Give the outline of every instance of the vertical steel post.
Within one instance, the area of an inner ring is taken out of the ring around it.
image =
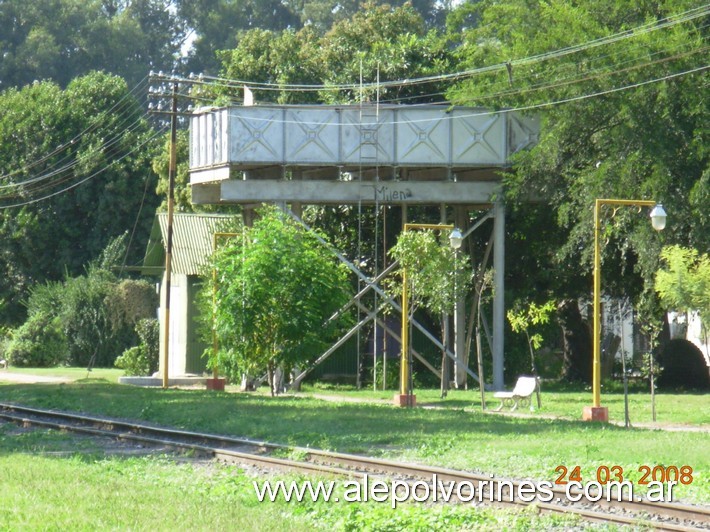
[[[409,393],[408,387],[409,379],[409,305],[408,282],[406,272],[406,268],[402,269],[402,301],[401,305],[402,309],[401,348],[400,371],[400,395],[404,396]]]
[[[457,296],[454,312],[454,350],[456,359],[468,368],[469,359],[469,355],[466,349],[466,313],[465,302],[466,296],[463,292]],[[454,225],[466,233],[468,224],[468,216],[465,210],[460,207],[456,207]],[[457,388],[467,388],[467,376],[466,372],[462,370],[459,364],[454,364],[454,378]]]
[[[593,407],[598,409],[601,405],[600,392],[600,360],[601,310],[600,293],[601,289],[600,254],[600,215],[601,201],[595,199],[594,222],[594,255],[593,278],[593,381],[592,385],[593,391]]]
[[[219,348],[216,327],[216,317],[217,287],[218,278],[216,267],[213,267],[212,272],[213,283],[212,304],[213,305],[212,312],[212,343],[213,355],[216,361]],[[218,233],[213,234],[213,254],[216,253]],[[217,379],[219,376],[218,365],[215,363],[213,370],[213,379]]]
[[[502,390],[504,386],[504,338],[505,318],[504,285],[505,267],[505,205],[499,199],[494,206],[494,248],[493,252],[494,280],[493,323],[493,365],[492,370],[493,386],[494,390]]]

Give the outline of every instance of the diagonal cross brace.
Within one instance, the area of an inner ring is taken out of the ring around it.
[[[441,372],[433,366],[421,355],[413,348],[410,346],[411,351],[413,356],[418,360],[438,378],[441,378]],[[378,317],[376,317],[376,322],[394,339],[401,344],[401,339],[400,334],[392,330],[385,321]],[[365,306],[360,303],[358,307],[365,312],[370,312]]]
[[[293,379],[291,386],[297,385],[317,366],[331,355],[336,350],[340,347],[362,327],[377,316],[377,313],[383,308],[381,307],[374,312],[367,311],[367,316],[362,319],[317,359],[313,363],[310,367],[306,369]]]
[[[329,323],[339,317],[353,305],[357,303],[374,285],[391,272],[398,263],[398,261],[395,261],[384,270],[375,278],[371,280],[368,279],[367,284],[360,292],[351,298],[349,302],[342,307],[328,319],[326,323]],[[369,313],[369,310],[365,311]]]
[[[331,250],[337,257],[344,264],[363,281],[368,284],[390,305],[397,311],[401,313],[403,308],[391,297],[382,290],[379,286],[375,284],[342,254],[332,246],[308,225],[304,222],[294,213],[286,207],[285,212],[306,229],[312,233],[319,242]],[[432,342],[435,346],[444,351],[447,357],[453,361],[460,368],[478,382],[479,377],[464,364],[447,348],[444,345],[416,320],[412,318],[410,322]]]

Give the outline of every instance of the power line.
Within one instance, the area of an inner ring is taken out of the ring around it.
[[[607,66],[586,71],[583,75],[570,76],[563,78],[559,78],[555,81],[534,84],[525,86],[525,82],[538,75],[534,73],[528,73],[527,76],[517,77],[518,84],[524,85],[517,89],[508,89],[496,92],[489,92],[475,95],[476,100],[486,100],[517,95],[530,92],[554,89],[564,86],[568,86],[604,77],[609,77],[678,59],[701,53],[708,52],[708,46],[676,54],[672,56],[648,61],[647,62],[613,70],[609,70]],[[382,100],[381,103],[393,104],[413,99],[432,98],[445,95],[444,90],[434,93],[418,94]],[[613,65],[617,67],[631,63],[638,58],[634,57]],[[652,53],[650,57],[658,56],[663,52],[667,52],[678,49],[681,45],[669,49]],[[431,103],[422,103],[420,104],[411,104],[407,107],[431,105]]]
[[[141,149],[150,142],[162,134],[168,128],[161,128],[131,150],[111,162],[97,171],[62,189],[38,198],[34,198],[30,200],[23,202],[7,205],[0,205],[0,210],[24,206],[40,202],[68,191],[75,188],[100,175],[117,163],[128,157]]]
[[[11,188],[24,189],[41,182],[46,181],[71,170],[82,162],[76,154],[69,154],[60,160],[63,161],[70,159],[70,163],[56,169],[56,164],[47,168],[48,172],[37,175],[24,181],[10,183],[5,185],[0,185],[0,190]],[[117,132],[116,135],[103,142],[104,143],[94,149],[98,152],[103,152],[125,139],[127,134],[130,134],[137,130],[142,129],[143,125],[143,117],[138,117],[132,124]],[[7,195],[0,195],[0,198],[7,197]]]
[[[576,45],[508,62],[455,73],[411,79],[364,84],[318,85],[266,83],[229,80],[206,76],[188,79],[151,73],[150,78],[159,81],[174,81],[193,88],[190,92],[177,95],[193,100],[212,103],[213,99],[199,94],[200,88],[238,88],[243,83],[257,90],[292,92],[366,89],[377,90],[406,87],[427,83],[459,80],[478,75],[507,69],[507,65],[527,65],[560,57],[610,44],[674,26],[707,15],[710,11],[706,5],[664,19],[660,22],[648,23],[629,30]],[[707,52],[707,46],[698,49],[614,70],[602,66],[578,76],[554,79],[548,83],[543,83],[513,90],[505,90],[477,96],[477,100],[512,96],[529,92],[549,90],[601,78],[610,78],[616,75],[700,53]],[[587,99],[663,81],[689,74],[706,70],[708,66],[704,65],[648,80],[571,97],[535,103],[498,111],[479,111],[462,114],[449,115],[443,118],[458,119],[488,115],[499,112],[527,111]],[[0,189],[15,189],[32,195],[57,186],[74,178],[66,174],[82,161],[76,157],[66,165],[58,166],[72,156],[68,154],[39,175],[20,182],[0,185]],[[0,177],[7,178],[27,171],[76,145],[84,136],[98,127],[102,114],[95,121],[73,138],[39,159]],[[96,149],[98,153],[104,152],[141,127],[143,114]],[[71,189],[104,171],[107,167],[59,191],[34,199],[0,208],[6,208],[34,203]],[[130,97],[139,90],[147,78],[144,78],[106,112],[128,108]],[[445,95],[443,91],[383,100],[383,103],[395,103],[411,99],[434,98]],[[277,119],[265,119],[249,116],[249,120],[271,122],[296,122]],[[610,53],[585,59],[592,62],[611,57]],[[634,62],[638,57],[632,57],[611,66],[619,66]],[[673,49],[655,51],[651,56],[667,53]],[[0,196],[5,199],[21,195],[16,193]],[[317,122],[298,122],[307,125],[324,125]],[[122,126],[131,118],[127,117],[117,125]],[[391,124],[402,123],[393,120]],[[109,164],[122,160],[125,156]],[[155,96],[164,96],[158,92]]]
[[[6,179],[15,175],[27,172],[30,169],[45,162],[53,157],[77,144],[82,137],[98,127],[102,123],[103,117],[99,113],[90,125],[71,139],[57,147],[49,153],[44,156],[6,174],[0,174],[0,179]],[[146,75],[142,80],[120,98],[117,102],[104,112],[120,114],[134,102],[128,100],[143,87],[145,87],[148,78]],[[0,186],[0,188],[5,188],[13,184]]]
[[[523,58],[469,70],[418,78],[362,84],[362,89],[373,90],[380,88],[401,87],[434,82],[458,80],[495,71],[507,71],[508,66],[521,66],[552,59],[615,43],[665,29],[706,16],[710,13],[710,5],[705,5],[664,19],[644,24],[628,30],[560,49]],[[298,84],[234,80],[212,76],[200,75],[180,80],[187,83],[212,87],[241,88],[245,85],[256,90],[282,92],[311,92],[349,90],[356,91],[361,88],[360,83],[335,84]]]
[[[651,84],[665,81],[686,75],[707,70],[710,65],[703,65],[696,67],[659,77],[618,87],[588,93],[572,97],[497,110],[484,109],[455,114],[449,113],[443,116],[439,115],[435,117],[410,120],[395,120],[379,123],[379,125],[392,125],[430,122],[434,120],[455,120],[478,117],[489,116],[495,114],[525,111],[548,107],[570,102],[583,100],[640,87]],[[329,125],[325,122],[281,119],[283,118],[268,118],[256,116],[249,114],[240,114],[237,109],[229,108],[230,117],[241,118],[254,122],[265,123],[298,124],[316,126]],[[405,111],[409,107],[393,106],[393,108]],[[450,109],[450,105],[441,105],[442,108]],[[268,110],[268,107],[263,107],[262,110]],[[471,109],[465,107],[461,109]]]
[[[710,48],[706,45],[705,47],[663,58],[615,70],[606,70],[601,68],[590,71],[585,75],[579,77],[563,79],[552,83],[534,85],[517,89],[477,95],[474,97],[477,101],[518,95],[533,92],[545,90],[555,89],[606,77],[610,78],[617,75],[665,63],[697,54],[702,53],[706,53]]]

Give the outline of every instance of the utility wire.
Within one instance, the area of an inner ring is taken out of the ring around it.
[[[44,189],[67,180],[73,176],[66,175],[85,160],[77,154],[71,154],[63,158],[62,161],[69,160],[70,162],[58,168],[54,164],[54,167],[49,167],[46,172],[23,181],[13,183],[0,187],[0,190],[5,189],[4,193],[0,194],[0,199],[20,195],[29,191],[36,191]],[[115,151],[113,146],[125,141],[127,136],[139,130],[143,129],[143,122],[140,116],[134,123],[118,132],[111,138],[104,140],[102,144],[94,146],[92,149],[80,155],[89,156],[95,154],[101,156],[108,157]]]
[[[362,89],[369,89],[399,87],[443,81],[457,80],[494,71],[506,71],[510,65],[515,66],[527,65],[560,57],[615,43],[665,29],[706,16],[710,13],[710,4],[708,4],[661,20],[648,23],[614,34],[556,50],[506,62],[453,73],[410,79],[363,84]],[[227,88],[241,88],[245,85],[253,89],[265,91],[288,92],[336,91],[341,90],[358,91],[360,87],[359,83],[336,84],[300,84],[265,82],[242,80],[233,80],[213,76],[202,75],[181,81],[197,85],[215,86]]]
[[[400,88],[418,84],[455,80],[508,68],[504,63],[476,69],[409,80],[389,81],[366,84],[318,85],[284,84],[237,81],[205,76],[196,79],[186,79],[182,82],[198,86],[189,93],[180,95],[196,101],[213,102],[211,98],[198,96],[201,86],[235,88],[244,84],[258,90],[289,91],[310,91],[368,89],[382,90],[390,88]],[[610,44],[674,26],[707,15],[710,11],[705,5],[665,19],[584,43],[509,62],[508,65],[524,65],[559,57]],[[513,90],[500,91],[481,96],[476,99],[488,99],[538,91],[548,90],[640,69],[698,53],[707,52],[708,46],[695,50],[625,68],[608,71],[604,65],[579,77],[575,76]],[[30,193],[35,193],[58,185],[70,180],[76,176],[66,176],[40,186],[32,186],[57,177],[69,171],[82,161],[77,158],[62,167],[56,167],[72,156],[68,155],[47,168],[44,173],[21,182],[0,185],[0,189],[22,189]],[[630,89],[706,70],[705,65],[653,79],[572,97],[527,105],[503,110],[507,112],[529,110],[581,100]],[[101,121],[100,117],[68,142],[61,145],[47,155],[20,168],[0,177],[4,178],[23,173],[77,144],[82,137],[97,127]],[[100,152],[104,152],[141,126],[143,114],[129,126],[95,149]],[[110,108],[108,113],[131,104],[127,100],[144,85],[147,76]],[[380,103],[393,103],[416,99],[444,96],[444,92],[434,92],[423,95],[415,95],[384,100]],[[454,119],[489,115],[501,111],[480,111],[473,113],[450,115],[443,118]],[[248,117],[253,121],[295,123],[295,121],[267,119]],[[590,63],[611,56],[607,54],[602,56],[586,58]],[[628,58],[614,66],[620,66],[632,62],[635,58]],[[298,123],[309,125],[324,125],[317,122],[303,122]],[[652,55],[658,55],[670,50],[656,51]],[[31,203],[36,200],[15,204],[15,206]],[[0,196],[0,199],[17,196],[13,195]],[[54,193],[41,198],[53,197]],[[169,79],[180,81],[178,77]],[[402,123],[393,121],[388,124]],[[73,188],[75,184],[64,190]],[[428,120],[415,120],[421,122]]]
[[[23,181],[14,182],[0,186],[0,190],[11,188],[23,188],[40,182],[45,181],[70,170],[82,162],[80,158],[76,156],[78,154],[69,154],[61,160],[64,161],[69,158],[70,162],[61,167],[51,166],[45,170],[51,170]],[[98,152],[103,152],[112,146],[125,139],[126,135],[143,128],[143,115],[128,126],[116,133],[116,135],[106,140],[99,146],[94,149]]]
[[[700,48],[676,54],[672,56],[653,60],[641,64],[637,64],[624,68],[618,68],[614,70],[608,70],[608,67],[601,67],[587,71],[581,76],[570,76],[559,78],[554,82],[525,85],[529,78],[536,77],[536,73],[530,73],[524,77],[520,76],[516,78],[522,87],[518,89],[508,89],[501,91],[476,95],[475,100],[485,100],[516,95],[536,91],[553,89],[604,77],[609,77],[669,61],[686,57],[700,53],[706,53],[710,47],[705,46]],[[445,96],[446,92],[441,91],[431,93],[411,95],[407,96],[382,100],[381,103],[394,104],[416,99],[441,97]],[[408,108],[420,106],[431,106],[431,103],[422,103],[408,104]],[[623,61],[614,65],[618,67],[622,65],[632,63],[636,58]],[[659,56],[662,51],[653,52],[649,57]],[[663,50],[667,53],[673,49]],[[682,45],[678,45],[674,49],[678,49]]]
[[[121,161],[141,149],[147,144],[164,133],[167,128],[161,128],[131,150],[95,172],[72,184],[62,189],[38,198],[36,198],[23,202],[7,205],[0,205],[0,210],[24,206],[36,203],[58,195],[77,187],[90,180],[100,175],[107,170],[113,165]]]
[[[680,77],[685,75],[704,71],[710,67],[706,64],[700,66],[643,81],[603,90],[596,91],[572,97],[547,101],[498,110],[490,110],[484,109],[460,113],[448,113],[443,116],[439,115],[429,118],[398,120],[380,122],[379,125],[392,125],[430,122],[434,120],[455,120],[478,117],[488,116],[496,114],[532,110],[582,100],[639,87]],[[278,118],[261,117],[250,114],[242,114],[232,107],[229,111],[230,117],[241,118],[250,122],[267,124],[274,123],[319,126],[329,125],[330,123],[314,121],[293,120]],[[442,108],[449,108],[449,105],[442,105]],[[406,112],[407,108],[399,110]]]
[[[638,49],[638,55],[628,56],[622,60],[608,65],[602,65],[594,69],[587,70],[576,75],[559,78],[550,72],[544,72],[546,79],[553,77],[553,81],[534,84],[515,89],[509,89],[477,96],[477,99],[488,99],[556,88],[566,85],[571,85],[588,81],[592,79],[612,76],[695,54],[707,52],[707,47],[703,47],[661,59],[647,61],[643,63],[623,68],[625,65],[632,64],[642,58],[653,58],[665,53],[670,53],[682,48],[681,43],[675,46],[649,53],[644,49]],[[384,98],[379,101],[384,104],[392,104],[413,99],[444,99],[445,91],[424,93],[389,99]],[[515,76],[518,84],[525,85],[535,78],[540,77],[540,73],[526,69],[521,69],[522,75]],[[206,96],[199,96],[199,88],[183,96],[207,103],[212,103],[213,99]],[[585,58],[585,62],[593,64],[600,62],[600,56]],[[427,102],[429,103],[410,104],[410,108],[417,105],[425,105],[429,106],[437,102]],[[570,65],[568,62],[559,66],[563,69],[569,69]],[[605,59],[614,55],[607,54],[601,57]],[[240,103],[234,100],[235,105]],[[702,26],[699,30],[708,25]],[[446,104],[443,100],[441,103]]]
[[[0,179],[5,179],[21,173],[25,173],[30,169],[45,162],[63,151],[68,149],[76,144],[82,137],[98,127],[102,123],[103,117],[100,113],[95,116],[94,121],[82,131],[70,140],[57,147],[48,154],[21,167],[5,174],[0,174]],[[142,80],[126,93],[111,107],[105,112],[118,114],[131,105],[132,103],[129,99],[145,85],[148,78],[146,75]]]

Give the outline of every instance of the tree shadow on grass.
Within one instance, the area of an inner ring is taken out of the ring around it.
[[[10,400],[22,404],[160,424],[181,429],[272,441],[287,444],[347,450],[352,446],[359,448],[369,445],[378,446],[383,445],[409,447],[434,435],[449,438],[498,435],[503,438],[531,435],[549,436],[552,441],[562,433],[598,430],[594,426],[580,422],[523,417],[493,416],[464,408],[400,409],[387,404],[357,403],[335,403],[304,397],[285,396],[273,398],[259,395],[218,393],[204,391],[171,389],[165,390],[123,386],[99,380],[90,380],[71,384],[11,385],[0,387],[0,400]],[[457,401],[461,406],[470,407],[471,401]],[[605,431],[623,430],[613,426],[606,426]]]

